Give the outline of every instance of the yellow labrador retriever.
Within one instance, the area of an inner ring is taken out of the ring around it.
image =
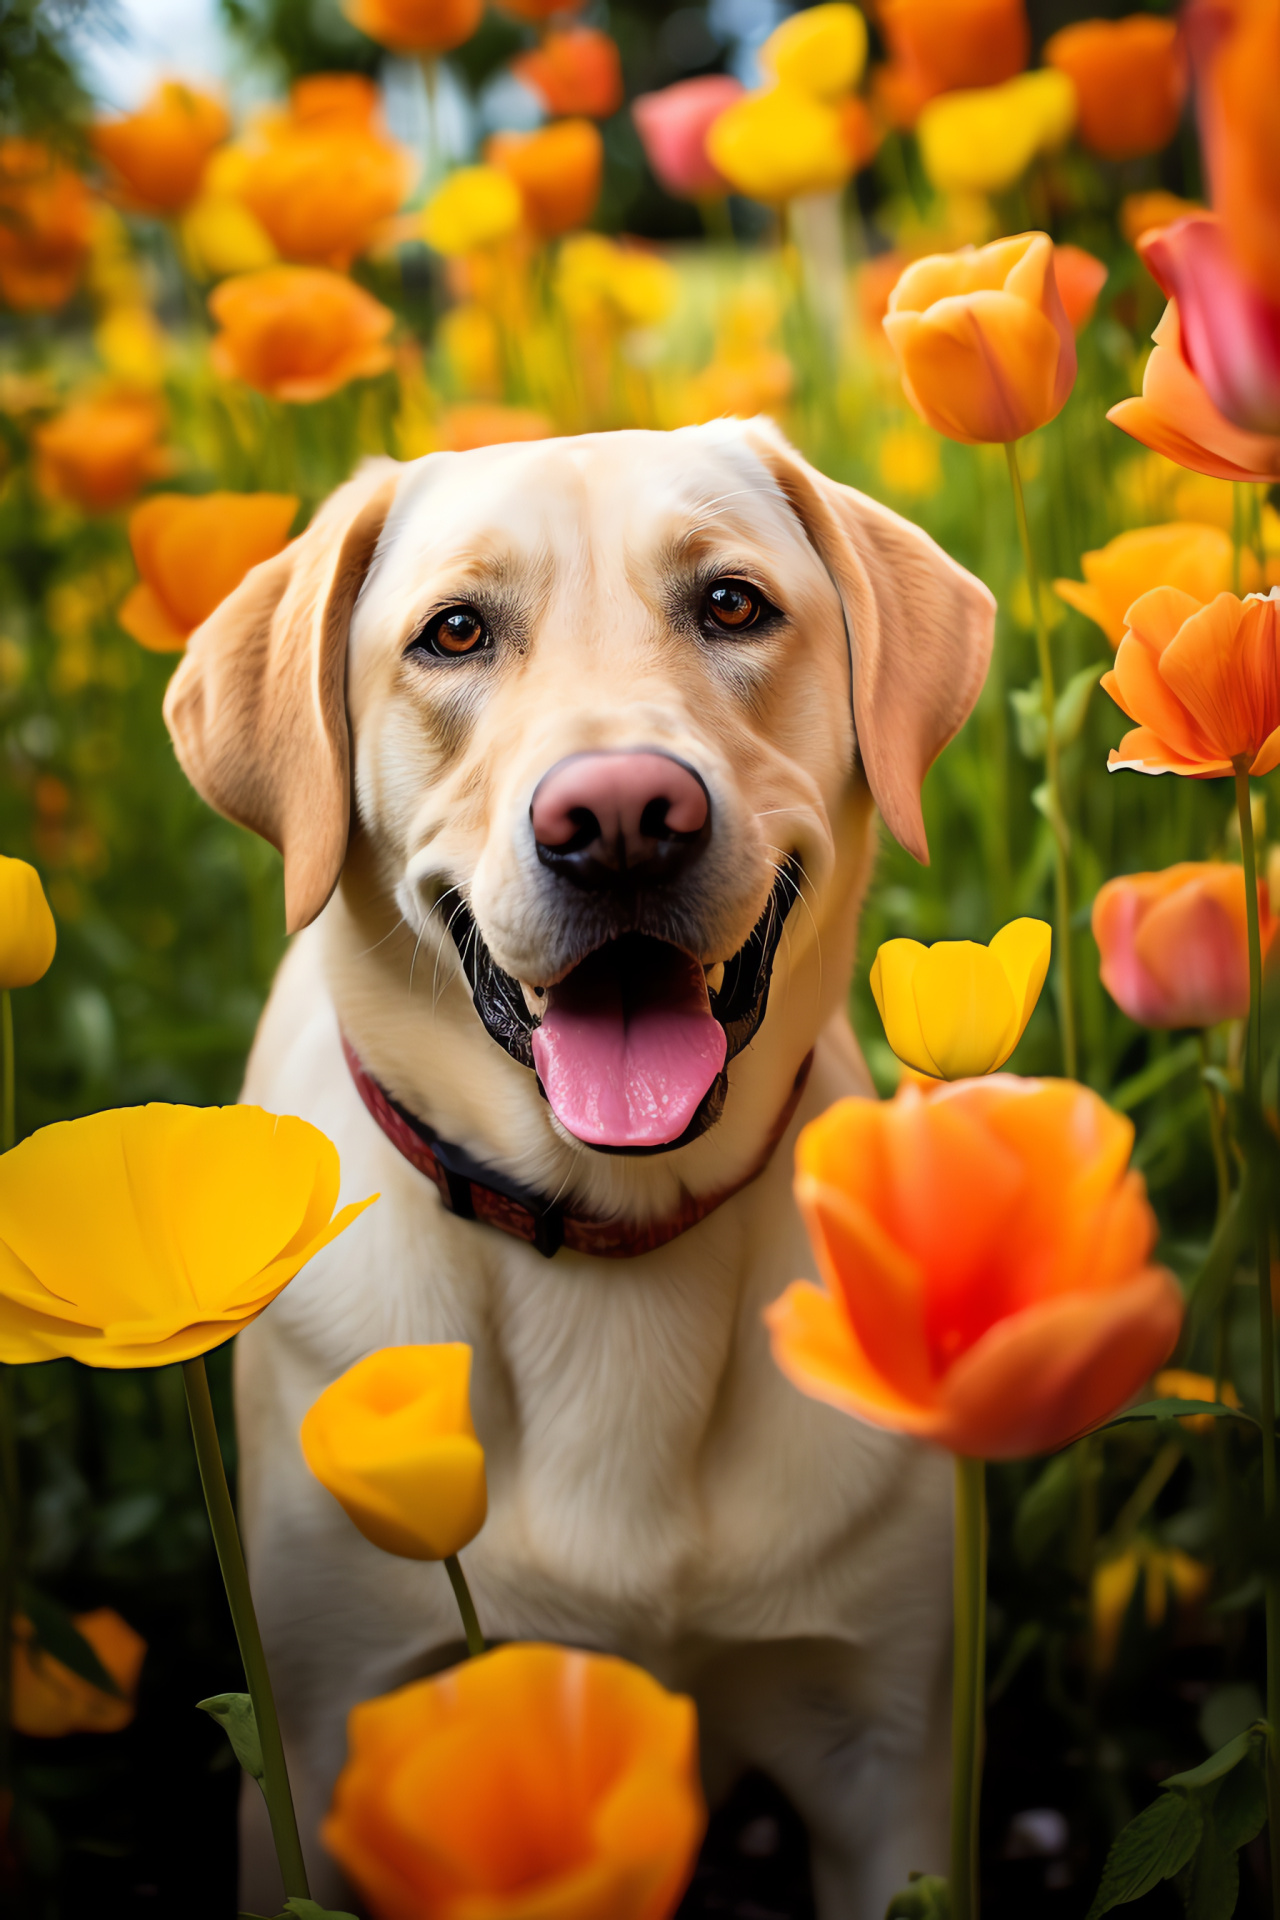
[[[761,1310],[813,1262],[789,1189],[795,1131],[838,1097],[870,1088],[844,1012],[878,812],[905,847],[925,859],[921,778],[975,702],[992,644],[992,598],[916,527],[810,468],[767,422],[723,422],[671,433],[623,432],[370,465],[328,501],[303,537],[255,571],[194,636],[165,703],[180,762],[208,802],[282,850],[291,945],[258,1032],[243,1097],[311,1120],[338,1144],[346,1196],[381,1190],[382,1201],[310,1265],[238,1343],[237,1391],[246,1540],[318,1899],[351,1898],[315,1836],[343,1755],[346,1711],[456,1654],[454,1601],[440,1567],[388,1558],[363,1540],[302,1464],[298,1424],[321,1388],[382,1344],[462,1340],[474,1348],[473,1414],[489,1460],[490,1516],[464,1560],[488,1637],[561,1641],[620,1652],[697,1699],[709,1793],[752,1764],[775,1778],[807,1820],[821,1920],[876,1920],[910,1869],[944,1861],[950,1495],[942,1460],[801,1397],[771,1364]],[[243,1899],[266,1912],[278,1890],[260,1805],[246,1799]]]

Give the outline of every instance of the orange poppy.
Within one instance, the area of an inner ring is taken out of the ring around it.
[[[210,349],[214,369],[225,378],[236,378],[280,401],[310,403],[332,394],[353,379],[377,375],[391,366],[394,354],[387,338],[395,321],[391,311],[343,275],[320,268],[287,265],[271,267],[225,280],[209,297],[209,309],[221,329]]]
[[[165,426],[164,408],[153,393],[122,391],[72,403],[60,414],[34,429],[36,483],[48,497],[73,504],[89,512],[106,512],[122,506],[135,497],[145,483],[170,471],[173,458],[159,445]]]
[[[1224,221],[1238,264],[1259,292],[1274,303],[1280,303],[1280,197],[1275,186],[1280,177],[1280,115],[1276,111],[1276,76],[1280,71],[1280,6],[1248,0],[1192,0],[1184,15],[1194,60],[1201,139],[1215,208]]]
[[[552,1915],[579,1920],[668,1920],[689,1877],[706,1819],[697,1770],[696,1716],[693,1705],[623,1660],[543,1645],[513,1644],[354,1708],[349,1718],[349,1751],[322,1834],[325,1844],[363,1895],[377,1920],[526,1920]]]
[[[1120,1408],[1167,1357],[1179,1336],[1182,1296],[1171,1274],[1148,1263],[1157,1229],[1140,1174],[1128,1170],[1133,1125],[1078,1083],[994,1077],[954,1083],[926,1096],[910,1085],[890,1102],[846,1098],[804,1129],[797,1144],[795,1189],[826,1288],[797,1280],[767,1312],[775,1360],[800,1389],[878,1426],[919,1436],[963,1455],[993,1460],[1058,1449]]]
[[[1078,102],[1077,130],[1083,145],[1106,159],[1123,160],[1160,151],[1173,140],[1188,87],[1187,61],[1176,19],[1140,13],[1120,20],[1094,19],[1079,21],[1052,35],[1044,48],[1045,61],[1068,75],[1075,85]]]
[[[20,1613],[13,1618],[11,1715],[14,1729],[28,1736],[57,1738],[76,1733],[109,1733],[121,1730],[134,1719],[136,1690],[148,1644],[112,1609],[104,1608],[72,1617],[74,1626],[91,1647],[120,1691],[116,1696],[86,1680],[37,1645],[31,1623]]]
[[[1183,862],[1162,871],[1125,875],[1107,882],[1094,898],[1092,930],[1101,955],[1100,979],[1124,1013],[1143,1026],[1165,1029],[1213,1026],[1226,1019],[1243,1019],[1249,1010],[1250,990],[1245,883],[1242,867],[1220,862]],[[1269,889],[1259,881],[1258,892],[1262,953],[1268,955],[1278,924],[1271,915]]]
[[[262,140],[244,149],[234,192],[260,223],[280,255],[292,261],[345,268],[368,246],[404,200],[413,172],[407,155],[382,135],[375,124],[373,90],[357,76],[321,76],[327,84],[317,89],[315,77],[295,87],[288,115],[264,127]],[[357,82],[359,89],[335,86],[335,81]]]
[[[547,34],[540,45],[512,61],[512,73],[541,97],[549,113],[556,115],[579,115],[598,120],[610,116],[623,104],[624,90],[619,48],[610,35],[594,28],[578,27]]]
[[[1075,334],[1081,332],[1093,316],[1097,299],[1108,276],[1108,269],[1104,262],[1080,247],[1067,243],[1054,246],[1054,274],[1064,310]]]
[[[92,245],[93,209],[89,191],[83,179],[37,142],[14,138],[0,142],[0,296],[10,308],[20,311],[46,310],[62,306],[75,290]]]
[[[1107,419],[1148,447],[1192,471],[1221,479],[1275,483],[1280,477],[1280,435],[1253,432],[1236,426],[1219,411],[1183,353],[1177,301],[1170,300],[1152,336],[1156,344],[1144,370],[1142,395],[1122,401],[1108,411]]]
[[[1224,777],[1243,769],[1260,777],[1280,764],[1280,588],[1265,596],[1220,593],[1206,605],[1180,589],[1165,586],[1145,594],[1132,605],[1113,669],[1099,683],[1136,726],[1109,755],[1109,770],[1130,769],[1151,773],[1172,772],[1198,778]]]
[[[953,89],[993,87],[1025,69],[1030,51],[1030,34],[1023,0],[880,0],[878,18],[892,58],[875,75],[876,94],[893,124],[909,127],[930,98]]]
[[[471,38],[481,22],[485,0],[348,0],[345,9],[353,24],[372,39],[395,52],[437,54],[450,51]]]
[[[226,138],[231,124],[224,106],[216,98],[176,81],[161,82],[145,105],[133,114],[115,120],[99,122],[93,130],[93,147],[108,165],[129,204],[145,212],[173,215],[195,199],[210,155]]]
[[[522,191],[528,223],[541,238],[549,238],[584,224],[596,206],[603,178],[603,144],[599,131],[589,119],[565,119],[533,133],[498,133],[487,143],[486,160],[506,172]]]
[[[187,639],[254,566],[278,553],[286,544],[298,504],[296,497],[265,493],[217,492],[202,496],[159,494],[142,503],[130,516],[129,537],[141,579],[127,595],[118,612],[119,624],[149,651],[182,652]]]

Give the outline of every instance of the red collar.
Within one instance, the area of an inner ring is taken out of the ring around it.
[[[630,1258],[650,1252],[688,1231],[762,1174],[795,1113],[813,1061],[812,1050],[802,1062],[791,1091],[757,1160],[743,1177],[727,1187],[702,1197],[686,1195],[675,1214],[640,1224],[577,1214],[510,1180],[498,1170],[473,1160],[461,1146],[442,1140],[432,1129],[398,1103],[365,1067],[344,1035],[343,1051],[357,1091],[370,1114],[405,1159],[435,1183],[445,1208],[459,1217],[494,1226],[535,1247],[550,1259],[562,1245],[575,1252],[606,1258]]]

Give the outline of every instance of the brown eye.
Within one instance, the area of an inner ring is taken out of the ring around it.
[[[457,659],[481,652],[490,644],[490,637],[482,617],[473,607],[457,605],[433,617],[411,643],[408,651],[429,654],[438,658]]]
[[[767,603],[757,589],[744,580],[727,579],[718,581],[709,590],[706,604],[708,624],[715,628],[736,632],[752,627],[758,620]]]

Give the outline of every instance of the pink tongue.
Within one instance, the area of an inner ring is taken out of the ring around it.
[[[681,1136],[725,1062],[726,1034],[710,1012],[705,980],[696,960],[674,948],[647,943],[631,955],[635,966],[620,965],[617,946],[594,953],[554,990],[553,1003],[532,1035],[533,1056],[550,1105],[567,1130],[588,1144],[619,1147],[663,1145]]]

